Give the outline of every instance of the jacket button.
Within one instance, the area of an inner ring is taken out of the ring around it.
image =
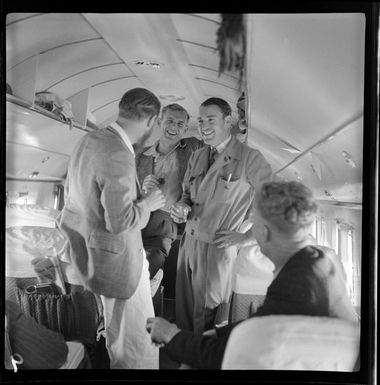
[[[144,249],[141,249],[139,250],[141,254],[142,253],[144,252]]]

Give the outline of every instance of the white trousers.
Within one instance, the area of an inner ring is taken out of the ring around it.
[[[144,258],[143,268],[139,284],[133,296],[127,300],[100,296],[103,308],[104,322],[106,337],[106,345],[110,359],[110,365],[111,369],[159,369],[159,349],[152,344],[150,336],[145,327],[147,318],[154,317],[154,311],[151,294],[148,266],[148,261]]]

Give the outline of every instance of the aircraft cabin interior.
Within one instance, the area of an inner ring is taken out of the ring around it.
[[[183,137],[203,140],[199,127],[200,104],[209,98],[221,98],[231,106],[231,132],[251,148],[259,151],[269,164],[276,180],[300,182],[311,190],[319,207],[309,233],[314,243],[330,253],[342,272],[347,295],[361,325],[353,329],[330,321],[325,325],[283,320],[292,324],[291,332],[269,329],[271,322],[257,318],[256,335],[247,340],[243,328],[232,335],[251,358],[234,355],[230,340],[221,369],[263,370],[310,371],[360,373],[359,357],[365,362],[372,344],[362,332],[368,330],[372,337],[374,294],[368,294],[376,281],[377,252],[376,229],[378,146],[378,110],[373,117],[374,102],[370,96],[370,73],[377,73],[372,82],[378,82],[378,74],[368,61],[379,55],[368,45],[379,39],[372,20],[379,20],[378,7],[371,5],[370,11],[353,11],[265,12],[243,14],[239,20],[240,40],[222,36],[223,13],[45,13],[11,12],[5,16],[3,110],[4,168],[4,292],[5,300],[17,303],[22,312],[48,328],[62,335],[69,352],[67,360],[59,369],[78,369],[86,356],[90,369],[110,369],[105,336],[99,330],[100,315],[97,301],[84,289],[72,289],[80,285],[74,268],[66,257],[70,249],[57,224],[65,204],[65,187],[71,155],[79,142],[88,134],[106,129],[118,119],[120,99],[126,91],[136,88],[146,88],[157,97],[163,107],[176,102],[189,114],[188,127]],[[150,279],[154,314],[175,323],[177,261],[182,238],[179,234],[174,241],[159,275]],[[249,278],[251,260],[247,257],[243,271],[235,276],[234,295],[252,306],[254,278]],[[35,260],[50,261],[55,282],[62,290],[49,296],[55,300],[47,306],[46,294],[41,285]],[[157,120],[145,146],[152,146],[160,139],[161,128]],[[242,319],[238,309],[230,306],[220,323]],[[186,365],[178,367],[161,355],[159,369],[186,369]],[[3,372],[4,379],[24,374],[16,369]],[[271,354],[265,344],[271,339],[277,347]],[[76,320],[77,329],[67,327],[68,319]],[[39,289],[46,300],[45,306],[37,297]],[[267,273],[256,272],[258,282]],[[241,59],[231,65],[233,55]],[[255,355],[269,358],[255,361]],[[192,378],[194,372],[185,372]],[[242,94],[245,116],[242,111]]]

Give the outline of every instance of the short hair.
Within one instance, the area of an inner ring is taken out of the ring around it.
[[[187,121],[189,120],[190,116],[185,108],[180,105],[176,103],[174,103],[164,106],[161,112],[161,117],[163,117],[166,111],[169,110],[185,112],[186,113]]]
[[[136,120],[140,120],[151,117],[155,115],[159,115],[161,104],[158,98],[150,91],[144,88],[135,88],[126,92],[121,99],[119,103],[119,115],[127,119]]]
[[[201,105],[201,107],[207,107],[205,106],[215,105],[219,107],[222,112],[224,118],[225,117],[231,115],[232,111],[230,105],[224,100],[220,98],[215,97],[211,97],[203,102]]]
[[[268,182],[263,184],[256,197],[256,207],[260,214],[265,219],[278,230],[283,233],[292,234],[300,229],[307,228],[311,225],[315,217],[318,207],[311,190],[301,183],[294,181],[288,182]]]

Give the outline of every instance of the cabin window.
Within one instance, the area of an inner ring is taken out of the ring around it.
[[[315,241],[316,239],[317,241],[317,218],[316,216],[313,222],[312,228],[312,232],[311,234]]]
[[[340,229],[338,225],[336,225],[335,228],[335,237],[333,239],[334,248],[335,252],[339,257],[340,254],[339,244],[340,234]]]
[[[315,234],[314,236],[318,245],[324,246],[328,246],[326,242],[327,242],[326,235],[326,223],[325,218],[320,216],[316,216],[315,223]]]
[[[352,303],[356,306],[360,306],[360,256],[355,255],[354,250],[354,239],[355,231],[352,225],[340,219],[336,219],[336,236],[335,249],[337,254],[342,262],[349,292]]]
[[[64,187],[62,184],[58,184],[55,186],[54,193],[54,209],[58,210],[62,210],[64,202]]]

